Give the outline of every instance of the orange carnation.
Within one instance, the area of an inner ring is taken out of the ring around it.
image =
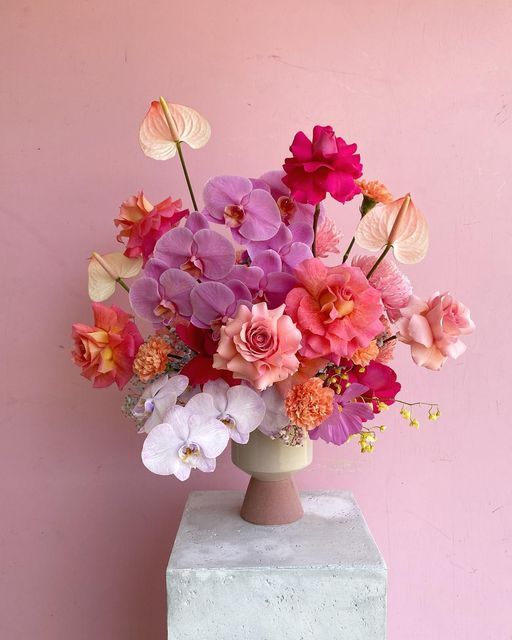
[[[380,351],[376,340],[372,340],[367,347],[357,349],[352,356],[351,359],[353,363],[360,366],[365,367],[372,361],[376,359],[379,355]]]
[[[147,382],[158,375],[164,373],[168,365],[168,356],[172,350],[168,342],[160,336],[153,336],[145,343],[140,346],[133,364],[133,371],[142,382]]]
[[[368,181],[362,180],[356,181],[356,182],[364,196],[376,202],[386,204],[393,201],[393,197],[392,195],[384,184],[377,180]]]
[[[323,386],[323,382],[319,377],[314,377],[301,384],[294,386],[288,393],[285,400],[285,407],[287,415],[292,423],[304,429],[311,430],[320,425],[333,411],[334,390]]]

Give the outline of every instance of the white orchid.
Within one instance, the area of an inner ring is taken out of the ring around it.
[[[261,397],[264,402],[266,409],[264,417],[259,426],[259,430],[269,437],[275,437],[283,427],[289,424],[290,421],[286,413],[283,397],[275,387],[270,387],[261,392]]]
[[[186,406],[191,412],[218,419],[227,426],[232,440],[243,445],[248,442],[250,433],[259,426],[265,416],[265,403],[256,391],[244,385],[239,385],[231,387],[222,378],[204,384],[202,393],[197,394],[190,399]]]
[[[198,413],[194,413],[187,407],[177,405],[170,409],[166,416],[165,422],[154,427],[145,439],[142,451],[142,460],[145,466],[155,474],[164,475],[174,475],[180,480],[184,481],[189,477],[192,469],[196,468],[204,472],[211,472],[215,470],[216,464],[216,458],[226,447],[229,441],[229,434],[228,429],[220,420]]]
[[[189,379],[185,376],[181,375],[168,376],[164,375],[148,385],[144,390],[140,398],[132,412],[134,417],[140,420],[147,418],[141,430],[149,434],[157,425],[162,423],[166,414],[176,403],[178,398],[186,389],[189,383]]]

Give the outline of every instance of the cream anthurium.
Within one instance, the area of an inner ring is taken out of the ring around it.
[[[157,425],[148,435],[145,440],[142,451],[142,461],[149,470],[158,475],[175,475],[181,482],[189,478],[192,469],[198,469],[204,472],[214,472],[216,465],[216,458],[226,447],[229,441],[229,435],[227,427],[219,420],[200,414],[194,413],[187,407],[176,405],[170,409],[165,418],[165,422]]]
[[[132,412],[133,416],[140,421],[147,417],[141,430],[148,433],[159,424],[163,422],[166,414],[176,403],[177,399],[186,389],[189,383],[188,377],[181,375],[175,375],[170,377],[165,374],[146,386],[140,398]]]
[[[203,387],[203,392],[196,395],[190,399],[186,406],[189,410],[202,415],[216,418],[226,425],[232,440],[240,444],[246,444],[249,438],[249,434],[257,428],[265,416],[265,404],[257,392],[245,385],[238,385],[231,388],[222,378],[214,381],[207,382]]]

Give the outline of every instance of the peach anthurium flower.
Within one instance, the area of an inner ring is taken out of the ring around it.
[[[194,149],[202,148],[209,140],[211,131],[210,126],[206,119],[193,109],[182,105],[166,103],[162,98],[161,100],[152,102],[140,128],[139,139],[142,150],[146,156],[158,160],[166,160],[175,156],[177,149],[177,142],[184,142]]]
[[[428,227],[425,217],[415,206],[409,195],[387,204],[378,204],[362,218],[356,231],[355,238],[359,246],[370,251],[379,251],[391,245],[396,259],[402,263],[412,264],[419,262],[425,257],[428,247]]]
[[[135,277],[140,271],[142,267],[142,258],[138,257],[134,258],[127,257],[121,253],[117,252],[101,255],[95,252],[93,252],[88,265],[88,290],[90,299],[95,302],[101,302],[112,296],[115,290],[116,282],[121,278],[128,278]]]

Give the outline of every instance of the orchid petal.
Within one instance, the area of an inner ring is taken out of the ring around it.
[[[272,238],[277,232],[281,223],[281,219],[278,207],[270,193],[261,189],[254,189],[249,196],[249,202],[245,206],[246,212],[246,216],[238,231],[242,237],[248,240],[266,240]]]
[[[158,282],[152,278],[142,277],[134,282],[130,288],[129,297],[130,304],[134,312],[142,318],[151,322],[158,321],[153,311],[161,303],[161,298],[159,290]]]
[[[158,160],[167,160],[175,155],[177,148],[176,141],[171,133],[161,105],[158,101],[153,101],[140,127],[139,139],[142,150],[146,156]],[[191,148],[196,149],[203,147],[209,140],[211,131],[210,126],[206,119],[193,109],[182,105],[168,103],[168,108],[174,123],[179,141],[187,143]]]
[[[158,475],[169,475],[176,474],[181,462],[178,454],[179,450],[183,443],[183,438],[179,431],[175,428],[174,424],[163,423],[155,426],[147,436],[144,442],[141,455],[143,463],[149,470]]]
[[[197,286],[197,282],[189,273],[176,269],[170,268],[163,273],[160,278],[160,283],[163,290],[163,296],[175,304],[178,310],[179,314],[185,317],[190,317],[192,314],[192,306],[190,300],[190,295],[195,286]]]
[[[191,301],[193,312],[191,322],[196,326],[202,328],[209,328],[211,322],[224,316],[227,310],[235,301],[235,297],[232,291],[225,284],[217,282],[205,282],[197,285],[191,294]]]
[[[206,417],[202,415],[192,414],[189,419],[190,435],[189,434],[190,441],[196,443],[207,458],[215,458],[223,452],[229,441],[229,433],[227,427],[217,419]]]
[[[235,259],[235,254],[233,245],[227,238],[212,230],[206,229],[200,229],[194,236],[194,241],[197,245],[197,256],[202,262],[204,271],[204,275],[211,279],[216,280],[220,279],[226,276],[234,265]]]
[[[248,178],[236,176],[218,176],[208,180],[204,187],[203,196],[205,206],[209,214],[218,221],[224,221],[224,211],[227,206],[234,204],[240,204],[247,194],[251,192],[252,188],[252,183]]]

